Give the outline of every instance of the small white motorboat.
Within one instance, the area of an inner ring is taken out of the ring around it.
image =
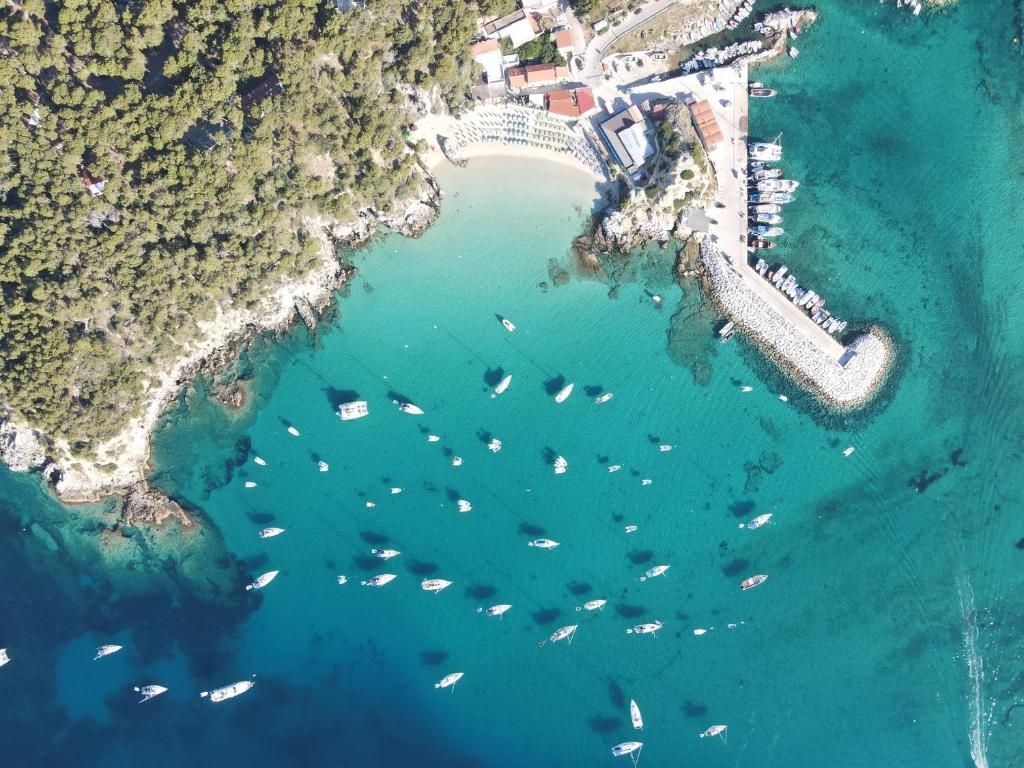
[[[428,435],[427,437],[427,441],[432,443],[440,441],[440,437],[436,435]]]
[[[644,486],[648,486],[652,484],[652,479],[646,478],[641,480],[641,485]]]
[[[563,403],[572,393],[574,387],[574,383],[569,383],[562,388],[555,396],[554,399],[556,403]]]
[[[502,325],[510,332],[515,332],[516,326],[507,318],[502,317],[501,320]]]
[[[745,591],[758,586],[766,581],[769,576],[765,574],[758,574],[742,581],[740,584],[742,590]]]
[[[341,585],[347,584],[348,581],[347,576],[343,575],[338,575],[337,578],[337,582],[340,586]]]
[[[133,687],[134,691],[140,693],[143,698],[137,703],[142,703],[162,694],[168,690],[166,687],[158,685],[148,685],[140,687],[138,686]]]
[[[622,469],[621,465],[616,464],[614,465],[609,466],[608,471],[609,473],[613,473],[618,471]]]
[[[486,609],[485,613],[487,616],[492,617],[496,616],[500,617],[513,607],[511,604],[497,604]],[[482,609],[478,609],[479,612]]]
[[[367,509],[368,508],[373,508],[377,505],[375,503],[371,501],[367,501],[365,505]]]
[[[96,650],[96,654],[93,660],[95,661],[101,658],[118,652],[124,648],[120,645],[114,645],[101,645]]]
[[[392,401],[398,406],[400,411],[412,415],[423,415],[424,411],[413,403],[407,402],[401,402],[397,400]]]
[[[554,462],[554,470],[555,474],[564,474],[568,467],[568,463],[566,459],[562,456],[557,456]]]
[[[329,466],[327,462],[320,460],[318,464],[319,471],[323,473],[329,471]]]
[[[601,395],[595,398],[595,404],[601,404],[607,402],[613,398],[613,393],[609,392]]]
[[[213,702],[220,702],[240,695],[251,689],[254,686],[255,682],[251,680],[246,680],[209,691],[204,691],[199,695],[204,698],[208,698]]]
[[[451,464],[454,467],[460,467],[463,463],[463,459],[458,456],[453,456]]]
[[[247,488],[253,488],[257,487],[257,483],[252,481],[248,481],[244,482],[244,487]]]
[[[284,533],[285,529],[277,527],[268,527],[259,531],[258,534],[259,538],[264,539],[275,537]]]
[[[494,393],[495,395],[499,395],[504,393],[508,388],[512,380],[512,375],[510,374],[501,379],[501,380],[495,388]]]
[[[454,690],[455,684],[464,677],[464,672],[457,672],[446,675],[438,682],[434,684],[435,689],[441,689],[450,687]]]
[[[300,432],[293,426],[288,426],[287,429],[288,433],[294,436],[300,436]]]
[[[538,538],[528,542],[528,546],[544,549],[552,549],[560,546],[559,542],[545,538]]]
[[[391,495],[397,495],[402,493],[402,488],[400,487],[391,487],[390,490]]]
[[[457,502],[458,506],[458,512],[464,513],[472,511],[472,506],[470,502],[460,498]]]
[[[624,527],[624,532],[628,534],[632,533],[638,530],[638,526],[636,525],[628,525]]]
[[[388,560],[399,555],[400,551],[393,549],[372,549],[370,553],[379,558],[384,560]]]
[[[852,446],[851,446],[844,449],[843,453],[844,457],[848,457],[854,453],[856,449]]]
[[[700,734],[700,738],[719,736],[725,741],[727,737],[727,725],[713,725]]]
[[[659,445],[659,451],[662,452],[668,452],[672,450],[674,446],[666,444],[662,444],[664,445]]]
[[[449,580],[441,579],[424,579],[421,583],[421,588],[425,591],[432,592],[436,594],[450,586],[453,582]]]
[[[607,601],[606,599],[597,599],[586,602],[581,606],[576,606],[576,611],[586,610],[588,611],[601,610],[606,605]]]
[[[276,570],[262,574],[253,582],[245,587],[247,591],[261,589],[273,581],[280,572]]]
[[[752,391],[753,391],[753,387],[748,385],[744,385],[746,386],[741,387],[741,392],[744,393],[748,393]]]
[[[383,573],[383,574],[376,575],[367,580],[359,582],[364,586],[381,587],[393,581],[397,576],[394,574]]]
[[[663,628],[663,624],[660,620],[652,622],[640,624],[626,630],[627,634],[651,634],[656,636],[656,632]]]
[[[696,636],[701,636],[705,634],[709,630],[707,630],[703,628],[697,628],[693,630],[693,634]]]
[[[5,665],[11,661],[6,648],[0,648],[0,667]]]
[[[612,749],[612,754],[617,757],[620,756],[631,755],[641,749],[643,745],[642,743],[633,741],[634,742],[625,742],[615,745]]]
[[[660,576],[667,572],[671,566],[669,565],[659,565],[651,568],[639,579],[642,581]]]
[[[630,708],[631,722],[635,730],[643,730],[643,722],[640,710],[635,700],[631,699],[630,702]]]
[[[254,463],[255,463],[260,466],[266,466],[266,461],[262,458],[259,456],[255,456],[254,459]]]
[[[366,401],[359,400],[345,403],[339,405],[337,411],[339,418],[344,421],[359,419],[368,415],[368,405]]]
[[[490,451],[494,453],[499,452],[502,448],[502,443],[499,439],[493,438],[488,444],[487,446]]]
[[[768,523],[772,517],[772,513],[766,513],[756,517],[746,524],[740,524],[739,528],[756,529]]]
[[[579,625],[568,625],[558,629],[548,638],[551,642],[555,643],[567,638],[569,639],[569,644],[571,644],[572,638]]]
[[[800,54],[799,50],[795,47],[790,47],[788,53],[791,59],[796,59]]]
[[[778,399],[783,402],[787,402],[790,400],[789,399],[786,395],[782,394],[778,394]]]

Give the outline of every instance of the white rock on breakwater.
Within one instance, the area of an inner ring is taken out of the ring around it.
[[[701,248],[701,255],[715,297],[725,314],[739,326],[759,340],[789,371],[808,384],[825,400],[838,407],[851,407],[861,404],[872,396],[884,377],[891,359],[889,340],[873,329],[858,337],[846,347],[857,352],[845,367],[797,330],[791,318],[785,317],[752,290],[733,272],[719,253],[705,240]]]

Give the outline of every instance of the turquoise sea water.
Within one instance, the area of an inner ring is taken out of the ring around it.
[[[824,414],[743,342],[722,346],[670,273],[672,252],[652,251],[611,299],[607,283],[574,275],[567,250],[589,207],[586,182],[555,165],[491,159],[445,173],[443,216],[420,241],[386,238],[353,258],[360,271],[316,341],[304,330],[253,345],[241,361],[254,399],[242,414],[227,415],[198,383],[168,415],[154,442],[154,482],[204,514],[222,535],[225,554],[214,564],[195,560],[187,536],[172,558],[193,575],[240,560],[247,578],[280,569],[278,580],[230,611],[182,586],[156,548],[108,573],[85,545],[112,512],[100,506],[74,524],[28,479],[0,473],[0,640],[14,660],[0,671],[5,764],[151,765],[504,766],[615,765],[610,746],[637,737],[644,765],[771,766],[1003,766],[1024,764],[1021,639],[1023,343],[1020,339],[1022,73],[1008,6],[967,4],[947,15],[918,20],[884,5],[822,2],[820,24],[798,43],[803,55],[757,73],[780,97],[753,105],[752,129],[770,137],[782,131],[787,175],[803,181],[777,254],[843,316],[885,322],[901,348],[899,367],[878,404],[852,419]],[[240,698],[214,706],[197,692],[254,675],[257,687]],[[369,402],[370,417],[342,424],[332,409],[355,395]],[[154,682],[171,688],[140,707],[129,687]],[[580,624],[572,643],[537,645],[559,626]],[[627,635],[626,628],[657,619],[666,624],[656,637]],[[104,641],[126,645],[125,652],[93,663],[92,649]],[[418,582],[431,576],[455,581],[437,596],[422,592]],[[728,743],[696,737],[716,722],[729,725]],[[378,591],[357,582],[382,571],[399,577]],[[754,573],[770,574],[767,584],[743,594],[737,582]],[[738,523],[770,510],[774,524],[753,532]],[[515,605],[501,621],[475,612],[496,602]],[[631,697],[645,714],[642,736],[628,725]],[[561,406],[550,397],[564,377],[577,391]],[[453,670],[466,674],[451,693],[432,685]],[[641,583],[639,577],[654,564],[671,564],[667,576]],[[417,402],[425,416],[397,412],[395,395]],[[380,545],[403,552],[385,565],[368,556]],[[551,552],[526,546],[539,535],[562,542]],[[489,397],[502,372],[514,375],[508,393]],[[574,608],[599,596],[609,603],[593,615]],[[255,537],[266,524],[288,529],[274,540]],[[569,460],[568,473],[553,475],[553,455]],[[690,365],[709,366],[707,381],[695,382]],[[504,442],[496,455],[484,446],[492,434]],[[514,335],[500,327],[498,314],[515,320]],[[616,393],[606,405],[592,402],[600,390]]]

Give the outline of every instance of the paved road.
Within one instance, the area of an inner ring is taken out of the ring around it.
[[[622,36],[634,30],[677,4],[677,0],[653,0],[640,7],[640,13],[631,13],[617,26],[611,26],[603,32],[592,39],[583,55],[584,62],[581,76],[584,80],[593,81],[603,77],[601,62],[606,50]]]

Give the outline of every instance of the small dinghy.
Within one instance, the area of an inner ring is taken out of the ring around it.
[[[501,320],[502,325],[510,332],[515,332],[516,328],[515,324],[507,318],[502,317]]]
[[[741,387],[741,392],[744,393],[748,393],[754,390],[752,386],[744,385],[746,386]]]
[[[211,702],[219,702],[239,696],[252,688],[255,683],[251,680],[237,682],[233,684],[209,691],[204,691],[199,695],[204,698],[209,698]]]
[[[288,433],[294,436],[300,436],[300,432],[293,426],[288,426],[287,429]]]
[[[616,464],[608,467],[608,471],[609,473],[613,473],[618,471],[622,469],[621,465]]]
[[[668,452],[672,450],[674,446],[666,444],[662,444],[664,445],[659,445],[659,451],[662,452]]]
[[[630,702],[630,715],[632,724],[635,730],[643,730],[643,722],[640,710],[635,700],[631,699]]]
[[[147,685],[142,687],[136,686],[133,689],[134,691],[141,694],[142,698],[138,703],[142,703],[162,694],[168,690],[166,687],[158,685]]]
[[[626,630],[627,634],[651,634],[656,637],[656,632],[663,628],[663,624],[660,620],[652,622],[640,624]]]
[[[337,578],[337,582],[340,586],[341,585],[347,584],[348,581],[347,576],[343,575],[338,575]]]
[[[262,589],[274,580],[280,572],[276,570],[262,574],[253,582],[245,587],[246,591]]]
[[[559,542],[545,538],[538,538],[528,542],[528,546],[544,549],[552,549],[560,546]]]
[[[595,404],[602,404],[612,399],[614,395],[610,392],[601,395],[595,398]]]
[[[359,582],[364,586],[377,587],[381,587],[393,581],[397,576],[394,574],[382,574],[376,575],[367,580]]]
[[[275,537],[284,533],[285,529],[277,527],[268,527],[259,531],[258,534],[259,538],[264,539]]]
[[[746,524],[740,524],[739,527],[753,530],[761,527],[769,522],[772,517],[772,513],[766,513],[756,517]]]
[[[318,461],[318,467],[320,472],[329,472],[329,467],[328,463],[321,460],[322,461]]]
[[[384,560],[388,560],[399,555],[400,551],[393,549],[372,549],[370,553],[379,558]]]
[[[499,439],[493,438],[488,444],[487,446],[490,451],[494,453],[499,452],[502,448],[502,443]]]
[[[463,459],[458,456],[453,456],[451,464],[454,467],[460,467],[463,463]]]
[[[550,642],[555,643],[567,638],[569,639],[569,643],[571,646],[572,639],[579,625],[567,625],[556,630],[548,639]],[[541,644],[542,646],[545,641],[542,641]]]
[[[428,435],[427,437],[427,441],[432,443],[434,442],[438,442],[440,441],[440,437],[436,435]]]
[[[424,411],[413,403],[409,402],[403,402],[396,400],[392,401],[398,406],[400,411],[412,415],[423,415]]]
[[[96,654],[93,660],[95,661],[123,650],[123,646],[119,645],[110,645],[101,645],[96,650]]]
[[[557,456],[554,462],[554,470],[555,474],[564,474],[568,467],[568,463],[566,459],[562,456]]]
[[[260,466],[266,466],[266,461],[262,458],[258,456],[254,456],[254,463],[255,463]]]
[[[337,413],[340,419],[344,421],[362,418],[368,415],[368,406],[367,401],[352,401],[338,405]]]
[[[575,385],[571,383],[566,385],[555,395],[554,399],[556,403],[563,403],[571,395]]]
[[[744,591],[751,589],[758,586],[766,581],[769,575],[764,574],[759,574],[744,580],[740,583],[741,589]]]
[[[463,499],[459,499],[457,503],[459,512],[464,513],[472,511],[472,506],[470,502]]]
[[[778,399],[783,402],[787,402],[790,400],[789,399],[786,395],[782,394],[778,394]]]
[[[397,495],[402,493],[402,488],[400,487],[391,487],[390,490],[391,495]]]
[[[667,572],[671,566],[669,565],[659,565],[651,568],[639,579],[642,581],[660,576]]]
[[[843,453],[844,457],[848,457],[854,453],[856,449],[852,446],[851,446],[844,449]]]
[[[488,608],[484,611],[478,608],[478,612],[485,612],[487,616],[492,617],[496,616],[500,617],[513,607],[511,604],[498,604]]]
[[[727,742],[727,725],[713,725],[700,734],[700,738],[705,738],[709,737],[720,736],[723,740]]]
[[[642,478],[641,485],[644,486],[648,486],[652,484],[652,479],[647,478],[643,479]]]
[[[252,481],[248,481],[244,482],[244,487],[247,488],[253,488],[257,487],[257,483]]]
[[[586,602],[582,606],[575,607],[577,612],[584,610],[590,611],[601,610],[606,605],[607,601],[606,599],[597,599]]]
[[[624,532],[628,534],[633,533],[638,530],[638,526],[636,525],[628,525],[624,527]]]
[[[424,579],[421,583],[421,588],[425,591],[432,592],[436,594],[450,586],[453,582],[449,580],[441,579]]]
[[[504,377],[498,384],[495,389],[493,394],[496,396],[504,393],[508,388],[512,380],[512,375],[510,374]]]
[[[464,677],[464,672],[457,672],[446,675],[438,682],[434,684],[434,688],[437,689],[452,688],[454,691],[455,684]]]

